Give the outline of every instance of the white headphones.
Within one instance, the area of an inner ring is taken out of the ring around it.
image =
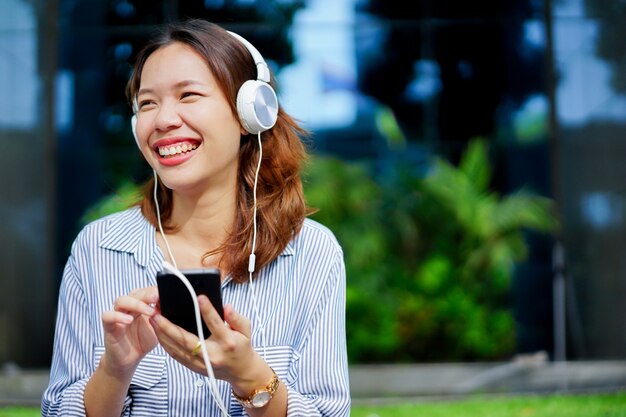
[[[239,40],[249,51],[255,63],[257,70],[257,80],[247,80],[240,88],[237,95],[237,107],[239,118],[242,124],[247,131],[252,134],[257,134],[273,127],[277,120],[278,106],[278,102],[274,89],[269,85],[270,79],[270,72],[266,63],[261,55],[255,47],[243,37],[233,32],[227,31],[233,36]]]
[[[251,43],[241,36],[231,31],[226,31],[237,39],[244,45],[251,55],[257,69],[257,80],[247,80],[240,88],[237,94],[236,105],[239,119],[246,131],[252,134],[258,134],[273,127],[277,120],[278,108],[278,102],[276,94],[270,83],[270,71],[265,61],[260,53]],[[133,103],[133,115],[131,119],[131,126],[133,135],[138,146],[139,142],[136,133],[137,118],[136,114],[138,110],[136,99]]]

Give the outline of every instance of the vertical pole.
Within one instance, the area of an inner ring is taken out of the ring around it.
[[[554,38],[553,31],[553,0],[544,0],[544,23],[546,43],[545,65],[546,71],[546,95],[549,103],[548,116],[548,125],[550,145],[551,175],[551,190],[552,196],[558,207],[560,203],[559,174],[559,140],[558,117],[556,94],[557,83],[556,79],[555,68]]]
[[[554,35],[553,30],[554,16],[553,11],[554,5],[553,0],[544,0],[544,25],[546,36],[546,92],[549,104],[548,124],[549,128],[550,146],[552,197],[555,203],[557,213],[561,202],[560,187],[560,160],[558,118],[558,113],[556,95],[557,81],[555,69]],[[567,367],[566,301],[565,250],[560,237],[557,233],[553,250],[553,326],[554,348],[553,358],[559,367]],[[567,375],[561,382],[561,389],[567,391],[569,386]]]
[[[553,269],[554,273],[553,282],[553,318],[554,328],[553,332],[554,336],[554,362],[563,362],[567,360],[566,351],[566,305],[565,282],[565,257],[563,245],[557,241],[554,246],[553,257]]]
[[[57,258],[56,254],[57,230],[57,161],[56,106],[55,106],[59,43],[59,22],[58,13],[60,0],[50,0],[43,2],[34,2],[37,8],[39,32],[37,43],[39,58],[39,75],[42,85],[42,117],[40,127],[42,134],[44,150],[44,168],[45,176],[44,181],[46,213],[46,229],[44,239],[47,239],[45,269],[42,273],[39,290],[43,295],[40,300],[41,305],[36,309],[31,320],[37,323],[39,337],[28,341],[35,345],[39,345],[37,354],[47,358],[51,356],[55,315],[57,287]],[[42,317],[47,319],[42,323]]]
[[[555,366],[560,368],[560,374],[565,375],[560,382],[560,390],[567,392],[569,389],[569,379],[566,370],[567,366],[566,323],[566,286],[565,263],[565,251],[561,242],[557,240],[554,246],[553,255],[553,268],[554,272],[553,281],[553,310],[554,344],[554,358]]]

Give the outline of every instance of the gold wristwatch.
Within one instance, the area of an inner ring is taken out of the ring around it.
[[[279,380],[274,370],[270,368],[273,375],[271,381],[266,385],[260,388],[255,389],[248,397],[240,397],[231,389],[234,398],[245,408],[261,408],[269,403],[279,386]]]

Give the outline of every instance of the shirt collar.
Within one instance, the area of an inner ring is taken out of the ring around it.
[[[293,237],[288,243],[284,250],[283,251],[279,256],[291,256],[295,254],[294,239],[293,241]]]
[[[100,242],[100,248],[133,254],[136,261],[141,266],[146,267],[154,254],[156,249],[155,229],[143,216],[139,207],[134,207],[111,217],[107,229]]]
[[[144,267],[147,266],[156,249],[155,228],[145,218],[138,206],[112,216],[108,227],[100,242],[100,247],[105,249],[129,253],[133,255],[138,264]],[[295,252],[294,240],[292,238],[279,256],[292,256]]]

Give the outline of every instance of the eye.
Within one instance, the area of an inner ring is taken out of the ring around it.
[[[181,94],[181,100],[197,98],[201,94],[193,91],[186,91]]]
[[[155,103],[153,100],[145,99],[147,100],[142,100],[138,102],[138,106],[139,110],[144,110],[149,108],[155,105]]]

